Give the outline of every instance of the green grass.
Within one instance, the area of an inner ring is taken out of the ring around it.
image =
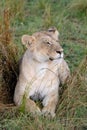
[[[21,43],[21,36],[25,34],[29,34],[30,35],[35,32],[38,31],[46,29],[51,26],[56,26],[60,33],[60,43],[64,49],[65,57],[65,59],[69,65],[71,72],[72,77],[68,84],[64,86],[63,94],[61,96],[57,109],[57,114],[56,118],[52,119],[45,118],[41,116],[34,116],[29,113],[19,113],[13,109],[13,110],[8,111],[8,110],[1,112],[0,113],[0,129],[13,130],[68,130],[73,129],[80,130],[86,130],[87,128],[87,57],[86,59],[87,53],[87,1],[85,0],[77,0],[79,1],[71,0],[41,0],[36,0],[38,1],[32,0],[21,0],[14,1],[10,0],[6,1],[7,0],[3,0],[1,1],[0,2],[0,14],[1,12],[0,21],[0,37],[4,39],[3,32],[5,32],[3,16],[3,10],[9,8],[10,12],[11,12],[10,17],[10,22],[9,22],[11,33],[11,43],[9,46],[3,45],[1,39],[0,39],[0,48],[1,46],[0,53],[0,89],[1,89],[3,85],[4,90],[11,92],[9,93],[13,92],[16,80],[15,81],[15,76],[17,76],[17,63],[20,58],[24,52],[25,50]],[[11,96],[11,99],[10,99],[6,97],[5,98],[12,101],[13,95],[13,93],[9,95]],[[1,97],[6,96],[8,95],[1,93],[1,90],[0,93]],[[6,76],[5,75],[5,80],[3,77],[3,71]],[[4,51],[3,52],[3,47],[4,47]],[[5,55],[8,54],[7,56]]]

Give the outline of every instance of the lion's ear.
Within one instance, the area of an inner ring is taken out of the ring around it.
[[[50,27],[48,30],[48,31],[53,38],[57,41],[59,40],[59,34],[58,30],[54,27]]]
[[[21,41],[22,39],[22,44],[26,46],[27,47],[28,47],[35,42],[35,37],[34,36],[24,35],[23,34]]]
[[[47,30],[50,32],[55,32],[57,30],[56,27],[51,27]]]

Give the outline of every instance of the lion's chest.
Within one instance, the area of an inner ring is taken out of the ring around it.
[[[57,75],[58,71],[58,64],[56,61],[50,64],[42,64],[35,67],[37,68],[33,68],[33,67],[32,65],[31,71],[32,71],[34,72],[30,73],[29,77],[30,77],[28,81],[28,86],[27,84],[28,88],[27,86],[28,97],[30,97],[34,100],[42,99],[47,95],[53,91],[57,91],[58,89],[58,83],[59,85],[58,77],[58,73]]]

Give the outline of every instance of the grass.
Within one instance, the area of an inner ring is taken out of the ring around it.
[[[27,130],[25,129],[34,130],[71,130],[69,129],[76,130],[86,130],[87,128],[87,71],[87,4],[86,0],[77,0],[79,1],[71,0],[58,0],[60,1],[52,0],[39,0],[37,1],[33,0],[27,1],[29,0],[19,0],[15,1],[15,0],[11,1],[11,0],[5,1],[7,0],[2,0],[0,3],[0,14],[1,12],[0,21],[0,102],[6,104],[13,103],[13,94],[16,82],[18,75],[18,61],[26,49],[21,45],[21,36],[24,34],[30,34],[30,35],[36,31],[44,30],[51,26],[56,26],[60,33],[60,42],[64,49],[65,59],[68,63],[71,71],[71,78],[67,85],[63,86],[63,91],[60,98],[56,114],[58,115],[54,119],[50,119],[39,116],[34,116],[29,113],[21,113],[21,111],[16,110],[15,107],[7,107],[7,104],[0,113],[0,129],[13,130]]]

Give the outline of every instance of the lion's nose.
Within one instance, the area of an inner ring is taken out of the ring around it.
[[[55,52],[61,54],[61,51],[57,51]]]
[[[61,54],[63,51],[63,49],[59,50],[55,52]]]

